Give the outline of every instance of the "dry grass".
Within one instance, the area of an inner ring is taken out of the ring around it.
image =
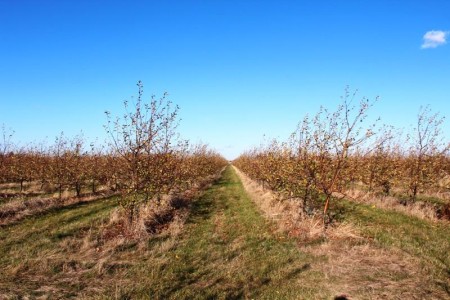
[[[208,184],[206,179],[191,190],[164,197],[159,207],[143,206],[140,216],[130,229],[123,228],[124,212],[117,207],[117,198],[89,201],[85,198],[83,203],[77,202],[78,199],[68,199],[63,207],[54,206],[50,207],[51,199],[40,208],[42,213],[33,218],[25,218],[25,210],[17,214],[23,217],[20,222],[9,223],[0,234],[0,251],[5,254],[0,259],[0,299],[47,299],[90,298],[95,295],[122,295],[121,289],[125,286],[133,286],[144,279],[153,266],[165,265],[168,258],[166,254],[178,245],[178,236],[183,233],[186,219],[188,217],[190,201],[202,193],[201,187],[206,188]],[[68,201],[76,201],[73,206],[68,205]],[[160,217],[171,215],[169,219]],[[33,209],[34,215],[39,210]],[[211,177],[208,182],[215,179]]]
[[[61,199],[53,195],[53,196],[45,198],[39,198],[23,199],[19,198],[8,202],[0,206],[0,226],[3,226],[15,223],[27,217],[45,212],[52,209],[56,209],[73,205],[79,203],[89,202],[113,196],[115,193],[110,192],[106,193],[92,195],[88,195],[81,197],[67,197],[67,195]]]
[[[269,219],[275,221],[279,230],[286,232],[304,241],[309,242],[326,237],[327,240],[340,240],[351,239],[358,240],[362,239],[359,229],[351,224],[346,222],[333,224],[324,233],[323,221],[320,216],[308,216],[303,214],[300,202],[295,199],[279,200],[277,196],[274,192],[268,190],[264,190],[261,185],[251,179],[235,167],[233,167],[240,178],[247,192],[260,209],[263,214]]]
[[[98,226],[105,221],[110,211],[116,204],[115,199],[104,199],[85,203],[80,203],[71,207],[66,207],[43,214],[34,218],[29,218],[16,224],[5,226],[0,233],[0,250],[4,254],[0,259],[1,270],[0,275],[0,293],[4,299],[17,299],[19,294],[24,298],[34,299],[41,297],[46,297],[62,299],[70,297],[72,291],[89,285],[86,276],[90,276],[92,269],[98,262],[102,252],[98,250],[100,243],[98,232]]]
[[[402,251],[393,249],[383,249],[376,247],[369,243],[360,244],[327,242],[318,246],[311,246],[309,250],[316,255],[324,255],[328,260],[320,264],[320,269],[327,274],[328,280],[326,286],[336,294],[344,294],[349,295],[351,299],[447,299],[448,295],[444,291],[434,288],[434,280],[421,266],[420,261]]]
[[[20,183],[14,182],[10,182],[6,183],[1,183],[0,186],[0,191],[4,192],[5,191],[7,190],[16,191],[19,189],[20,189]],[[39,182],[35,181],[29,182],[31,181],[25,181],[23,184],[23,188],[28,191],[33,192],[35,192],[39,190],[41,185]]]
[[[267,189],[263,189],[261,185],[251,179],[235,167],[233,168],[241,180],[247,192],[263,213],[267,218],[276,222],[279,230],[286,232],[303,240],[308,241],[323,238],[324,234],[323,223],[322,218],[318,216],[307,216],[303,214],[300,202],[293,199],[279,200],[275,193]],[[326,234],[329,239],[359,238],[358,230],[353,225],[346,223],[341,224],[337,224],[328,228]]]
[[[115,210],[117,199],[106,199],[63,208],[7,226],[0,233],[0,251],[5,254],[0,257],[0,299],[65,299],[69,298],[86,299],[190,299],[194,298],[265,299],[331,299],[336,295],[348,295],[348,299],[449,299],[443,290],[437,290],[423,262],[416,257],[392,247],[383,248],[360,232],[360,228],[349,222],[341,222],[328,229],[326,239],[323,235],[321,220],[313,217],[301,218],[295,201],[278,201],[275,196],[248,179],[243,185],[253,188],[249,194],[265,216],[275,222],[266,222],[251,203],[234,174],[228,170],[224,179],[203,194],[199,200],[188,202],[191,207],[186,206],[182,196],[165,197],[160,206],[143,208],[139,219],[128,233],[122,229],[123,211]],[[198,199],[200,189],[186,192],[187,199]],[[164,216],[173,214],[171,220],[163,223]],[[140,237],[149,235],[149,228],[157,229],[147,238]],[[278,224],[277,233],[271,232],[274,224]],[[278,231],[290,232],[290,237]],[[294,219],[285,221],[288,216]]]
[[[353,189],[346,192],[346,196],[353,201],[360,203],[372,205],[380,209],[384,209],[396,211],[408,215],[418,217],[418,218],[435,222],[441,220],[437,214],[435,206],[431,203],[422,201],[418,201],[410,203],[404,204],[400,203],[399,199],[395,197],[389,196],[380,196],[373,193],[361,191],[362,190]],[[445,218],[442,220],[445,221]]]
[[[327,229],[325,238],[324,234],[322,220],[317,217],[302,216],[300,204],[292,199],[280,201],[273,192],[265,190],[257,183],[235,168],[247,192],[266,217],[277,224],[278,229],[298,238],[298,244],[301,249],[324,259],[318,261],[316,266],[320,272],[324,273],[327,279],[324,288],[330,290],[335,295],[345,295],[350,299],[447,299],[448,295],[442,290],[436,289],[435,280],[419,259],[403,251],[393,248],[383,248],[378,246],[362,234],[360,228],[348,222],[337,223]],[[422,208],[415,213],[423,212]]]
[[[43,213],[52,209],[57,209],[73,205],[77,203],[83,203],[97,200],[119,194],[118,193],[109,191],[104,187],[98,187],[98,192],[94,194],[86,194],[79,197],[73,196],[74,191],[64,190],[60,198],[58,192],[47,194],[43,193],[35,195],[40,188],[37,183],[29,183],[28,191],[21,194],[16,190],[12,189],[10,194],[3,192],[8,195],[14,195],[7,202],[0,205],[0,226],[12,224],[31,216]],[[151,214],[156,214],[148,210],[155,210],[153,209],[163,210],[167,208],[167,202],[170,197],[172,202],[176,197],[186,200],[196,195],[199,190],[204,190],[216,179],[218,175],[204,178],[198,182],[189,190],[181,192],[168,196],[163,197],[162,205],[155,208],[154,205],[142,208],[143,215],[137,223],[127,227],[132,229],[132,235],[142,230],[143,226],[138,223]],[[17,183],[1,184],[5,192],[7,188],[16,187]]]
[[[108,222],[102,229],[102,238],[106,240],[113,240],[117,238],[124,238],[128,240],[141,241],[145,241],[148,236],[162,233],[167,231],[175,235],[180,234],[182,226],[188,215],[190,204],[194,197],[198,196],[200,191],[192,192],[191,190],[181,194],[168,196],[164,196],[161,202],[157,205],[153,202],[141,205],[139,209],[139,214],[131,224],[127,222],[127,217],[126,212],[122,207],[117,208],[112,212]]]

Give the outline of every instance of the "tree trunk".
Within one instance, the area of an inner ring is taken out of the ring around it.
[[[329,206],[329,202],[330,202],[331,195],[327,195],[326,198],[323,214],[323,221],[324,229],[326,229],[329,224],[329,221],[326,220],[328,219],[326,219]]]
[[[418,186],[418,184],[414,184],[412,193],[411,198],[412,201],[415,201],[417,196]]]
[[[308,194],[308,189],[306,186],[303,198],[303,212],[306,213],[307,213],[307,201],[309,193]]]
[[[373,191],[373,187],[374,173],[372,170],[369,178],[369,192],[372,192]]]
[[[76,196],[76,197],[80,197],[81,195],[81,183],[77,182],[76,184],[75,182]]]

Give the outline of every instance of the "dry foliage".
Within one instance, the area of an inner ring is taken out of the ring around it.
[[[278,229],[287,232],[298,239],[298,244],[301,249],[324,259],[317,259],[316,270],[326,274],[326,288],[336,295],[342,295],[349,299],[446,299],[445,291],[433,289],[434,281],[427,271],[423,269],[419,260],[400,250],[379,248],[363,237],[355,226],[349,223],[334,224],[327,231],[326,239],[323,239],[323,229],[321,217],[303,215],[299,202],[292,199],[280,201],[276,194],[271,191],[263,189],[262,185],[254,181],[236,168],[234,168],[251,198],[267,218],[274,221]]]
[[[310,241],[323,238],[324,234],[321,217],[318,215],[310,215],[304,214],[300,202],[295,199],[290,199],[282,200],[272,191],[263,188],[262,185],[251,179],[235,167],[234,169],[243,183],[246,190],[265,216],[269,219],[275,221],[278,229],[298,238],[304,241]],[[344,239],[349,238],[360,239],[358,231],[350,224],[342,223],[344,224],[335,224],[328,229],[326,237],[331,240],[336,239]]]
[[[205,145],[189,145],[188,141],[181,139],[177,131],[178,125],[178,107],[173,105],[167,98],[167,93],[157,100],[153,95],[148,103],[143,100],[143,83],[138,82],[138,97],[133,101],[124,101],[125,113],[120,117],[113,117],[110,112],[106,112],[108,122],[105,128],[111,139],[108,146],[97,146],[92,144],[88,148],[82,134],[71,139],[66,137],[61,133],[50,147],[44,144],[30,145],[26,147],[15,146],[12,142],[13,133],[3,128],[3,138],[0,143],[0,205],[5,202],[0,208],[0,215],[5,222],[51,208],[66,206],[67,204],[100,198],[98,194],[100,187],[104,189],[106,194],[120,193],[119,202],[126,213],[122,216],[129,219],[123,222],[131,229],[138,225],[141,213],[139,209],[149,206],[155,209],[160,206],[163,195],[178,193],[192,189],[207,177],[217,174],[227,163],[223,157]],[[77,200],[71,198],[72,194],[76,194]],[[51,195],[57,192],[57,200]],[[9,201],[19,195],[17,201]],[[32,195],[31,188],[37,193]]]
[[[128,284],[137,278],[128,278],[133,266],[142,263],[141,255],[155,263],[169,259],[164,255],[177,245],[177,237],[183,230],[185,222],[189,214],[190,203],[199,196],[221,174],[217,174],[203,179],[194,185],[192,189],[180,193],[163,196],[159,206],[146,205],[141,207],[139,218],[131,224],[126,224],[126,210],[115,208],[109,217],[78,232],[75,236],[67,237],[58,241],[58,245],[50,250],[44,250],[22,260],[12,269],[9,265],[3,270],[9,278],[20,280],[26,283],[25,287],[14,284],[9,286],[7,291],[3,290],[4,294],[0,295],[0,299],[15,299],[17,295],[21,295],[25,298],[39,293],[42,297],[65,298],[75,285],[81,290],[77,294],[77,298],[82,298],[86,295],[101,295],[104,291],[104,287],[111,289]],[[149,243],[149,235],[156,239],[164,240],[154,245]]]
[[[169,232],[172,234],[177,234],[181,232],[181,227],[187,216],[192,201],[197,198],[215,180],[220,176],[220,172],[216,174],[208,176],[199,181],[189,189],[181,192],[177,192],[166,195],[161,195],[157,206],[152,203],[142,203],[137,211],[139,211],[139,215],[135,215],[134,219],[131,223],[127,215],[127,211],[119,208],[115,209],[112,214],[109,221],[102,230],[102,237],[105,241],[112,240],[121,239],[141,241],[146,241],[146,236],[159,234],[163,232]]]
[[[444,197],[449,191],[447,181],[442,179],[450,177],[449,144],[444,141],[441,128],[444,119],[437,114],[432,114],[428,108],[421,109],[417,118],[417,126],[404,138],[390,127],[386,126],[379,128],[369,121],[367,112],[373,104],[364,98],[356,106],[352,104],[353,100],[347,90],[342,103],[335,111],[329,111],[323,108],[312,118],[306,116],[295,131],[287,141],[274,140],[241,155],[233,163],[246,174],[266,187],[276,192],[284,199],[298,199],[304,214],[312,215],[322,211],[325,229],[335,219],[335,212],[329,211],[330,203],[348,197],[348,192],[358,185],[362,191],[392,196],[394,191],[400,195],[398,202],[406,206],[411,206],[411,211],[415,211],[420,205],[414,204],[420,197],[430,193]],[[438,218],[447,218],[445,213],[450,207],[443,204],[436,208]],[[429,216],[428,207],[421,207],[422,213]]]

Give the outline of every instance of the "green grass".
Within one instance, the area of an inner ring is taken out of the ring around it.
[[[81,203],[48,211],[42,214],[33,216],[17,224],[6,226],[0,228],[0,269],[0,294],[6,295],[23,294],[36,290],[53,276],[61,271],[61,267],[70,259],[70,252],[80,250],[62,246],[61,243],[70,238],[81,238],[85,232],[95,227],[104,219],[108,217],[111,210],[117,203],[115,197],[87,203]],[[40,277],[42,280],[35,279]]]
[[[446,198],[441,198],[434,196],[429,196],[421,194],[417,195],[416,199],[412,200],[410,196],[406,193],[402,193],[396,192],[398,193],[392,193],[391,196],[397,198],[400,204],[401,203],[406,203],[410,204],[416,202],[427,204],[431,204],[433,206],[437,209],[439,208],[442,209],[447,205],[449,204],[449,200],[445,199]]]
[[[131,269],[127,275],[131,278],[140,278],[139,282],[120,287],[120,295],[125,298],[164,299],[294,299],[299,297],[305,299],[327,298],[331,295],[317,284],[324,279],[322,274],[314,270],[315,258],[300,251],[295,242],[280,234],[272,234],[270,225],[264,220],[246,194],[241,183],[232,169],[227,168],[221,180],[212,187],[195,203],[182,235],[171,250],[165,253],[156,253],[152,260]],[[151,246],[155,249],[166,240],[150,240]]]
[[[93,299],[332,299],[341,288],[352,290],[354,297],[368,298],[381,296],[383,286],[372,292],[371,286],[383,282],[378,278],[389,276],[394,283],[401,284],[410,273],[406,271],[391,272],[380,267],[371,272],[370,265],[355,272],[363,272],[343,278],[324,275],[325,271],[333,266],[327,264],[333,259],[325,252],[317,256],[314,251],[331,245],[337,249],[332,255],[336,256],[340,249],[351,249],[351,243],[381,247],[387,249],[398,248],[420,260],[423,268],[429,270],[437,287],[448,294],[450,231],[448,223],[441,222],[433,223],[399,213],[345,201],[333,203],[344,212],[342,218],[358,226],[366,239],[353,241],[329,241],[321,239],[302,244],[297,240],[276,231],[274,225],[263,218],[255,205],[249,198],[233,169],[228,167],[221,178],[192,203],[188,219],[178,232],[173,227],[169,231],[138,241],[120,239],[108,241],[101,241],[101,226],[109,217],[111,211],[117,204],[116,197],[51,210],[39,215],[34,215],[15,224],[0,228],[0,297],[19,298],[48,297],[52,299],[70,298]],[[351,274],[353,267],[338,265],[338,268],[346,267]],[[357,278],[358,282],[353,282],[347,278]],[[396,293],[392,298],[400,299]]]
[[[166,233],[148,239],[144,244],[128,241],[98,252],[93,249],[82,250],[82,244],[88,232],[91,240],[96,238],[99,225],[116,204],[115,199],[102,200],[51,211],[31,217],[17,224],[2,228],[0,234],[0,267],[3,271],[0,276],[0,294],[10,296],[26,296],[30,297],[47,296],[51,298],[182,299],[280,299],[289,298],[326,299],[332,295],[319,284],[325,279],[323,274],[314,267],[317,258],[300,251],[295,241],[280,233],[274,233],[270,223],[265,221],[247,195],[232,168],[227,168],[221,179],[206,191],[201,198],[193,203],[189,217],[179,235]]]
[[[450,273],[450,227],[448,222],[432,222],[398,212],[389,210],[379,209],[369,205],[360,204],[343,200],[336,205],[344,210],[344,214],[343,218],[357,225],[362,231],[365,237],[372,239],[378,244],[386,248],[396,247],[410,254],[419,258],[422,262],[425,268],[429,268],[436,277],[437,282],[450,294],[450,288],[448,280]]]

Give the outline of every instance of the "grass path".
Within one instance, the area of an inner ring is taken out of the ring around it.
[[[274,233],[270,223],[265,220],[248,196],[233,169],[229,166],[224,172],[220,180],[213,185],[197,200],[193,202],[188,219],[177,235],[170,231],[150,238],[140,244],[124,241],[111,248],[98,251],[94,248],[83,248],[85,242],[95,242],[99,226],[108,218],[111,211],[117,204],[115,198],[101,200],[50,211],[26,219],[16,224],[0,228],[0,269],[0,299],[15,299],[19,297],[61,299],[259,299],[328,299],[332,297],[323,287],[324,274],[315,268],[317,257],[301,252],[295,241],[280,233]]]
[[[176,246],[166,254],[162,263],[153,265],[149,275],[130,292],[123,295],[155,299],[287,299],[330,298],[326,291],[321,290],[317,282],[322,280],[322,274],[314,270],[313,257],[300,251],[294,241],[281,234],[271,233],[271,227],[263,218],[248,197],[240,181],[232,168],[228,167],[220,180],[209,189],[202,198],[195,202],[190,217]],[[143,265],[136,272],[142,272]]]
[[[449,227],[444,224],[433,224],[394,212],[383,211],[366,205],[343,202],[346,220],[360,227],[366,239],[362,241],[321,241],[307,247],[299,245],[299,241],[275,230],[276,226],[265,219],[249,197],[233,168],[228,166],[217,182],[207,189],[201,197],[192,203],[188,219],[184,224],[173,222],[167,231],[139,243],[118,237],[109,244],[102,244],[100,236],[101,225],[109,219],[111,210],[117,206],[117,197],[52,210],[23,220],[16,224],[0,228],[0,299],[34,298],[67,299],[330,299],[342,292],[348,292],[357,299],[377,299],[386,294],[388,299],[403,299],[403,293],[411,289],[411,294],[420,298],[424,295],[432,295],[436,299],[446,299],[448,268]],[[420,274],[402,263],[410,261],[394,257],[384,257],[390,253],[372,246],[401,249],[409,257],[418,257],[423,264],[422,268],[432,267],[433,278],[417,278]]]

